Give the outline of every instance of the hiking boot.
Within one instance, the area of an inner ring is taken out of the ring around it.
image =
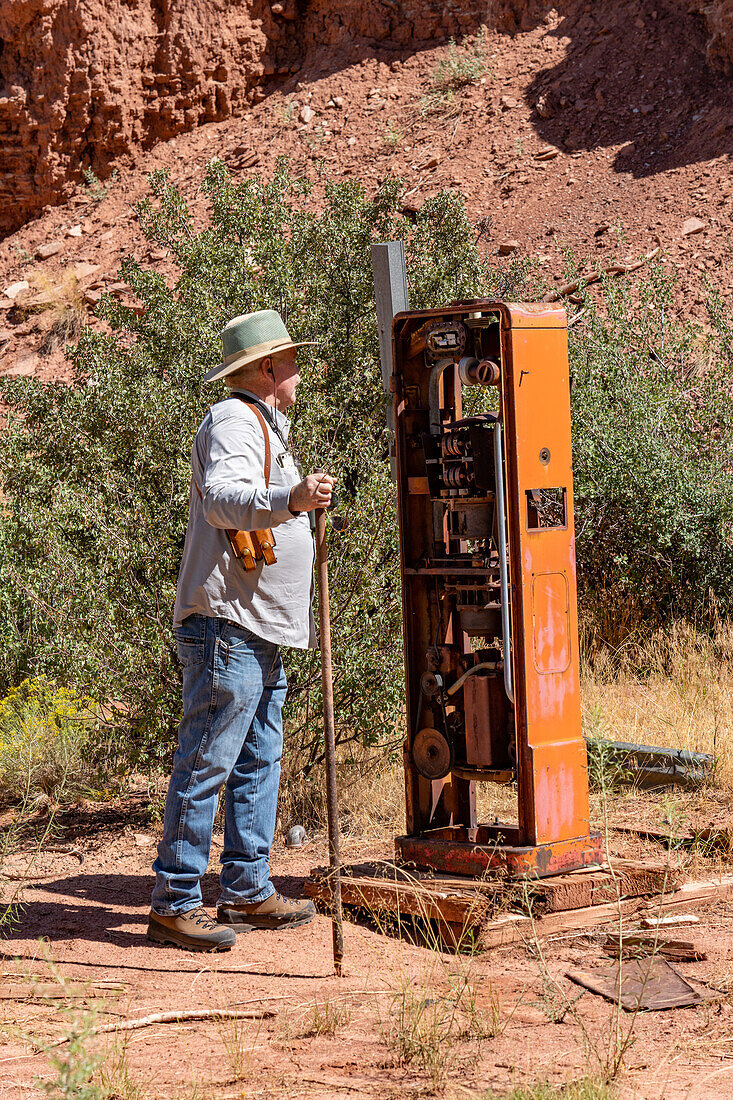
[[[221,924],[230,925],[237,931],[247,931],[257,929],[278,929],[289,928],[308,923],[316,916],[316,909],[310,900],[294,900],[286,898],[275,892],[262,902],[227,904],[217,908],[217,919]]]
[[[164,916],[150,911],[147,935],[149,940],[181,947],[196,951],[220,951],[229,950],[236,942],[236,936],[232,929],[214,921],[202,906],[181,914]]]

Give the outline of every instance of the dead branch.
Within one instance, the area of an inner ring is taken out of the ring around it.
[[[85,1034],[90,1037],[99,1034],[136,1030],[152,1025],[211,1019],[219,1020],[226,1019],[267,1019],[278,1015],[278,1009],[252,1009],[216,1009],[184,1010],[154,1013],[147,1016],[114,1024],[98,1025]],[[66,1036],[47,1045],[44,1049],[60,1046],[68,1042],[71,1037]]]
[[[657,247],[637,261],[630,264],[619,264],[611,265],[599,272],[588,275],[546,294],[543,300],[547,302],[554,302],[574,293],[580,288],[584,288],[599,281],[605,275],[614,276],[631,273],[653,259],[659,254],[661,248]]]

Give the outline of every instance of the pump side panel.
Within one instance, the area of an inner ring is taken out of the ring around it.
[[[562,310],[525,315],[511,306],[503,332],[505,383],[502,395],[507,432],[507,500],[516,692],[520,782],[520,826],[523,844],[540,844],[589,834],[586,751],[580,721],[577,607],[567,337]]]

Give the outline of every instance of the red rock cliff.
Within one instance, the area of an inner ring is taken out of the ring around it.
[[[407,51],[448,36],[470,33],[490,17],[494,25],[510,31],[553,6],[549,0],[391,0],[245,0],[0,0],[0,235],[15,229],[45,205],[65,199],[90,164],[103,177],[118,156],[166,139],[179,132],[242,111],[266,82],[311,65],[337,65],[359,53],[378,47]],[[702,9],[712,30],[711,59],[725,65],[733,58],[733,0],[713,0]]]

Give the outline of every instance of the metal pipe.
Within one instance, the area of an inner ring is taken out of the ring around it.
[[[496,670],[496,662],[480,662],[470,668],[457,680],[447,689],[446,694],[451,695],[457,693],[469,677],[476,674],[482,670]]]
[[[505,506],[502,437],[501,421],[497,420],[494,426],[494,451],[496,494],[496,516],[498,532],[498,546],[500,577],[504,679],[505,690],[510,703],[514,704],[512,668],[511,633],[509,595],[509,586],[507,566],[506,519]]]
[[[439,360],[432,368],[429,380],[429,417],[431,435],[439,435],[441,431],[441,415],[439,395],[439,383],[445,369],[454,365],[454,359]]]
[[[315,536],[319,599],[320,643],[322,679],[328,834],[329,852],[334,971],[337,976],[341,976],[343,955],[343,922],[341,888],[341,863],[340,858],[335,749],[335,722],[334,713],[329,594],[325,510],[318,508],[315,512]]]

